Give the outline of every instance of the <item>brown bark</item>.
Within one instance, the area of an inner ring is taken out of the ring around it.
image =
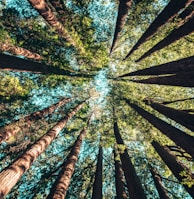
[[[178,13],[180,10],[188,6],[194,1],[192,0],[185,0],[179,1],[175,0],[171,0],[168,4],[163,10],[155,19],[150,25],[148,28],[135,45],[127,55],[125,58],[126,59],[136,50],[137,50],[140,45],[141,45],[149,39],[162,27],[168,22],[174,18]]]
[[[37,141],[32,145],[30,149],[29,149],[25,152],[16,160],[9,166],[0,173],[0,198],[2,198],[6,196],[19,180],[25,172],[29,169],[32,164],[38,157],[51,143],[65,126],[68,120],[74,116],[79,109],[81,109],[84,103],[83,101],[82,103],[75,107],[73,111],[68,114],[67,116],[62,119],[52,128],[44,135]]]
[[[2,141],[7,141],[10,137],[16,134],[23,128],[29,128],[33,122],[38,120],[46,116],[47,115],[51,114],[58,108],[64,105],[72,100],[73,99],[69,99],[65,98],[59,101],[59,102],[54,104],[49,107],[46,108],[39,111],[37,111],[28,115],[13,122],[7,125],[2,128],[3,132],[0,132],[0,143],[4,142]]]
[[[176,41],[188,35],[194,31],[194,25],[193,27],[194,21],[194,15],[193,17],[189,19],[186,23],[176,29],[173,30],[168,36],[158,43],[153,47],[149,50],[137,60],[135,61],[138,62],[145,58],[149,56],[153,53],[161,49],[166,47]]]
[[[80,134],[75,142],[67,159],[63,164],[63,167],[61,172],[60,173],[58,178],[54,184],[47,198],[50,199],[57,199],[61,198],[61,199],[66,197],[67,191],[70,184],[71,178],[74,172],[76,164],[78,160],[78,158],[80,151],[83,139],[84,139],[86,132],[86,128],[84,128],[80,133]]]
[[[154,75],[172,74],[176,74],[178,73],[194,71],[194,56],[190,56],[192,57],[189,57],[182,59],[170,62],[156,66],[154,66],[144,69],[136,71],[130,73],[124,74],[118,77],[136,76]]]
[[[103,150],[101,146],[100,145],[99,150],[97,164],[96,169],[95,178],[93,186],[92,199],[102,199],[102,175],[103,159]]]
[[[184,181],[185,176],[181,176],[181,172],[186,172],[188,176],[192,179],[194,179],[194,176],[188,168],[179,162],[178,161],[175,156],[171,154],[168,148],[164,146],[161,146],[158,142],[154,141],[153,140],[152,144],[155,149],[159,155],[166,164],[170,170],[171,170],[174,175],[179,181],[180,183]],[[193,197],[194,197],[194,185],[193,185],[190,187],[187,186],[189,185],[183,184],[184,187],[189,194]]]
[[[167,191],[164,187],[162,183],[160,175],[158,175],[158,174],[154,168],[150,165],[149,168],[150,166],[150,171],[152,175],[152,177],[154,181],[154,183],[158,192],[160,199],[170,199],[169,195],[168,195]]]
[[[40,60],[42,59],[41,55],[40,55],[36,53],[34,53],[26,49],[16,46],[13,45],[5,42],[6,43],[1,43],[0,41],[0,51],[3,52],[8,52],[15,55],[23,56],[27,58],[36,60]]]
[[[169,118],[170,118],[175,121],[181,124],[186,127],[192,131],[194,131],[194,115],[192,114],[187,113],[183,111],[168,107],[161,104],[157,103],[150,99],[145,102],[150,105],[153,108]]]
[[[119,35],[125,23],[128,13],[129,10],[132,4],[132,0],[120,0],[119,3],[118,14],[116,24],[113,40],[113,41],[110,52],[111,53],[114,48],[115,45],[119,37]]]
[[[125,149],[123,153],[120,153],[120,158],[122,163],[122,167],[124,172],[125,177],[130,198],[137,199],[146,199],[146,196],[142,187],[141,182],[139,178],[136,173],[135,169],[128,154],[127,149]],[[114,132],[117,144],[121,144],[123,145],[124,143],[119,132],[118,126],[117,122],[114,122]]]
[[[165,135],[175,142],[175,144],[179,146],[192,156],[194,160],[194,150],[193,146],[194,142],[194,137],[189,135],[182,131],[176,128],[160,119],[151,114],[135,104],[130,102],[129,100],[125,99],[126,103],[130,106],[136,111],[145,119],[149,122],[155,127],[159,130]]]
[[[131,80],[131,81],[139,83],[150,84],[167,85],[172,86],[189,87],[194,87],[194,80],[193,75],[194,77],[194,71],[190,71],[192,72],[187,72],[179,73],[174,75],[153,77],[151,78],[139,80]]]
[[[119,155],[117,153],[114,149],[113,153],[114,151],[114,156],[115,172],[115,177],[116,191],[116,195],[117,197],[115,198],[120,199],[127,199],[127,195],[125,191],[125,187],[124,183],[123,172],[121,164],[117,156]]]

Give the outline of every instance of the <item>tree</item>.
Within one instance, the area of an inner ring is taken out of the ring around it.
[[[181,184],[182,182],[184,187],[193,198],[194,196],[194,185],[192,184],[191,186],[187,184],[185,184],[183,179],[188,177],[190,179],[190,183],[194,178],[194,176],[189,169],[179,162],[178,161],[175,156],[171,154],[168,148],[164,146],[161,146],[158,142],[154,141],[153,140],[152,145],[155,149],[159,155],[166,164],[168,167],[172,172],[177,179],[178,179]]]
[[[99,150],[97,162],[95,176],[95,178],[93,186],[92,199],[102,199],[102,178],[103,162],[103,149],[100,145]]]
[[[155,33],[167,23],[171,20],[177,15],[180,10],[188,6],[192,1],[193,0],[185,0],[177,2],[176,0],[171,0],[168,4],[162,11],[155,19],[148,28],[135,45],[127,55],[125,58],[126,59],[142,44],[152,37],[154,34]]]
[[[38,157],[51,143],[65,126],[68,120],[74,116],[79,109],[81,109],[84,104],[84,102],[82,102],[82,103],[76,106],[73,111],[68,114],[67,115],[67,116],[62,119],[52,128],[44,135],[37,141],[25,152],[16,160],[8,167],[1,172],[0,175],[0,197],[2,198],[6,196],[19,180],[22,176],[24,172],[25,172],[29,169],[32,164]],[[9,180],[12,179],[11,181]]]
[[[120,152],[120,156],[125,177],[129,194],[130,197],[134,199],[145,199],[146,197],[143,189],[139,178],[136,173],[135,169],[128,154],[127,149],[125,146],[124,152]],[[116,139],[117,145],[124,145],[124,143],[119,132],[119,130],[117,122],[114,122],[114,134]]]
[[[160,119],[151,114],[142,108],[135,104],[130,102],[129,100],[125,98],[126,103],[130,106],[136,111],[145,119],[149,122],[155,127],[159,130],[165,135],[171,139],[176,144],[182,148],[194,158],[194,149],[192,146],[194,142],[194,137],[189,135],[182,131],[177,128],[176,128]]]
[[[10,124],[4,126],[2,130],[4,131],[2,132],[0,132],[0,143],[7,140],[12,136],[16,135],[21,129],[22,128],[29,128],[30,126],[33,122],[38,120],[47,115],[51,114],[58,108],[64,105],[72,100],[73,99],[64,98],[63,99],[59,101],[59,102],[52,105],[44,109],[37,111],[26,116],[15,121]],[[21,126],[26,125],[23,127]]]

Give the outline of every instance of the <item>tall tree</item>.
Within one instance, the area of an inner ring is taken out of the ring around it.
[[[37,141],[32,145],[30,149],[29,149],[25,152],[16,160],[9,166],[0,173],[0,198],[2,198],[6,196],[19,180],[25,172],[29,169],[32,164],[38,157],[51,143],[65,126],[68,120],[70,119],[81,109],[85,102],[83,102],[78,105],[68,114],[62,119],[52,128],[44,135]]]
[[[163,114],[169,118],[170,118],[186,127],[192,131],[194,131],[194,115],[192,114],[187,113],[183,111],[168,107],[153,101],[154,100],[150,99],[148,100],[144,100],[144,102],[145,102],[151,106],[153,108]]]
[[[116,192],[116,198],[119,199],[127,199],[127,195],[125,191],[125,186],[124,182],[123,173],[122,166],[118,156],[118,151],[117,153],[116,149],[112,152],[114,153],[114,157],[115,171],[115,176]]]
[[[102,146],[99,146],[99,150],[97,162],[95,176],[95,178],[93,186],[92,199],[102,199],[102,179],[103,163],[103,151]]]
[[[139,178],[136,173],[135,169],[128,154],[126,147],[123,153],[122,151],[120,154],[120,156],[122,164],[122,166],[127,184],[128,192],[129,192],[129,196],[134,199],[145,199],[146,197],[146,196],[142,187],[141,182]],[[124,145],[124,143],[121,137],[118,126],[117,122],[114,122],[114,132],[117,144],[120,145],[118,144]]]
[[[149,164],[150,171],[152,175],[152,177],[154,181],[154,183],[158,192],[160,199],[170,199],[170,198],[167,191],[163,185],[161,179],[160,175],[159,175],[155,169],[150,165]]]
[[[59,101],[59,102],[52,105],[46,108],[32,113],[13,122],[7,125],[3,126],[3,127],[0,131],[0,143],[7,140],[12,136],[16,134],[21,130],[22,126],[24,126],[24,128],[30,128],[30,127],[33,122],[38,120],[47,115],[51,114],[58,108],[64,105],[72,100],[73,99],[67,98],[63,98],[63,99]]]
[[[159,65],[150,67],[145,69],[140,70],[125,74],[124,74],[118,77],[136,76],[154,75],[172,74],[178,74],[178,73],[194,71],[194,56],[191,56],[186,58],[174,61]]]
[[[116,24],[113,40],[112,45],[110,50],[110,54],[114,48],[115,45],[119,37],[119,35],[125,23],[128,13],[129,10],[132,5],[133,0],[119,0],[119,4],[118,13]]]
[[[49,199],[53,198],[65,198],[67,193],[68,188],[70,184],[71,178],[74,172],[76,164],[78,160],[78,158],[80,151],[83,139],[85,138],[86,131],[87,127],[84,127],[77,138],[77,139],[74,144],[69,155],[68,154],[67,160],[63,163],[61,172],[60,172],[58,177],[56,181],[51,189],[50,193],[47,198]],[[87,125],[88,127],[88,122]]]
[[[184,178],[188,177],[193,180],[194,178],[194,174],[192,174],[190,170],[185,166],[179,162],[178,161],[175,156],[171,154],[168,148],[164,146],[161,146],[158,142],[154,141],[153,140],[152,145],[155,149],[159,155],[166,164],[168,167],[172,172],[177,179],[178,179],[180,183],[184,182]],[[190,186],[184,183],[183,185],[184,187],[187,191],[192,197],[193,199],[194,195],[194,185]],[[184,177],[183,173],[185,173],[186,171],[186,175]]]
[[[192,147],[194,142],[194,137],[189,135],[182,131],[176,128],[160,119],[151,114],[142,108],[135,104],[130,102],[128,99],[124,98],[124,99],[129,106],[130,106],[155,127],[168,137],[173,141],[179,146],[182,148],[194,158],[194,148]]]
[[[155,19],[148,28],[135,45],[127,55],[125,58],[126,59],[136,50],[137,50],[140,45],[141,45],[149,39],[162,27],[168,22],[174,18],[178,13],[180,10],[186,7],[191,3],[194,1],[192,0],[184,0],[176,2],[178,1],[176,0],[171,0],[168,4],[163,10]]]
[[[174,42],[188,35],[194,31],[194,25],[193,27],[194,21],[194,15],[193,17],[189,19],[186,23],[176,29],[173,30],[167,37],[162,40],[149,50],[140,57],[136,62],[138,62],[145,58],[149,56],[153,53],[163,48],[164,48]]]

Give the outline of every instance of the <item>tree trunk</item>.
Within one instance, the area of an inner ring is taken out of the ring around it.
[[[176,29],[173,30],[168,36],[158,43],[143,55],[137,60],[135,61],[138,62],[145,58],[149,56],[153,53],[163,48],[164,48],[174,42],[188,35],[194,31],[194,25],[193,27],[194,21],[194,16],[188,20],[185,24],[181,26]]]
[[[137,50],[140,45],[141,45],[149,39],[162,27],[176,16],[180,10],[186,7],[194,1],[192,0],[183,0],[179,1],[175,0],[171,0],[168,4],[163,10],[155,19],[148,28],[135,45],[127,55],[125,58],[126,59],[136,50]]]
[[[189,100],[193,100],[194,98],[194,97],[190,97],[192,98],[179,99],[170,101],[163,101],[162,104],[164,105],[173,103],[178,102],[186,101]],[[183,109],[182,111],[184,111]]]
[[[143,189],[139,178],[136,173],[135,169],[128,154],[126,147],[123,153],[120,153],[120,157],[122,164],[122,166],[127,184],[127,186],[130,198],[137,199],[146,199],[146,197]],[[117,122],[114,122],[114,132],[117,144],[121,144],[123,145],[124,143],[119,132],[118,126]]]
[[[51,106],[44,109],[40,111],[37,111],[28,115],[13,122],[7,125],[6,125],[2,128],[3,132],[0,132],[0,143],[7,140],[12,136],[18,133],[21,129],[22,128],[29,128],[33,122],[38,120],[46,116],[47,115],[51,114],[58,108],[64,105],[72,100],[73,99],[70,99],[64,98],[57,103],[52,105]],[[21,126],[23,125],[24,127]],[[21,123],[23,124],[20,124]]]
[[[154,183],[158,192],[160,199],[170,199],[170,197],[168,195],[167,191],[164,187],[161,180],[160,175],[158,175],[158,174],[152,166],[150,164],[149,168],[150,166],[150,171],[152,175],[152,177],[154,181]]]
[[[25,152],[15,161],[8,167],[1,172],[0,175],[0,198],[2,198],[6,196],[9,192],[15,185],[26,171],[29,169],[32,164],[38,157],[51,143],[65,126],[68,120],[74,116],[78,110],[80,110],[84,104],[84,102],[82,102],[82,103],[75,107],[73,111],[69,113],[66,117],[62,119],[52,128],[44,135],[37,141],[32,145],[30,149],[29,149]]]
[[[184,181],[185,177],[189,176],[189,178],[194,179],[194,176],[189,169],[179,162],[177,160],[175,156],[171,154],[168,148],[164,146],[161,146],[158,142],[154,141],[153,140],[152,144],[155,149],[159,155],[166,164],[170,170],[171,170],[174,175],[179,181],[181,184]],[[194,185],[193,185],[190,187],[187,186],[189,185],[183,184],[184,187],[189,194],[194,198]],[[182,172],[186,172],[187,176],[181,176]]]
[[[119,155],[117,153],[114,149],[113,153],[114,151],[114,156],[115,172],[115,177],[116,191],[116,195],[117,197],[115,198],[120,199],[126,199],[128,198],[126,193],[125,190],[124,180],[123,176],[123,172],[121,164],[117,156]]]
[[[128,13],[129,10],[132,4],[132,0],[119,0],[118,16],[117,17],[116,26],[114,34],[113,41],[110,52],[111,53],[114,48],[115,45],[118,39],[120,33],[125,23]]]
[[[13,45],[6,42],[2,43],[0,41],[0,51],[3,52],[8,52],[15,55],[24,56],[26,58],[28,58],[36,60],[42,60],[42,58],[39,54],[35,53],[32,52],[26,49],[16,46]]]
[[[193,72],[194,70],[194,56],[190,56],[192,57],[189,57],[182,59],[170,62],[156,66],[152,66],[152,67],[136,71],[119,76],[119,77],[136,76],[156,75],[171,74],[176,74],[184,72]]]
[[[178,129],[169,124],[158,118],[141,108],[135,104],[131,103],[129,100],[125,99],[126,103],[130,106],[155,127],[159,130],[165,135],[175,142],[175,144],[179,146],[192,156],[194,160],[194,146],[193,148],[194,141],[194,137],[189,135]]]
[[[194,131],[194,115],[192,114],[185,113],[184,111],[174,109],[155,102],[153,100],[149,100],[145,102],[150,105],[153,108],[164,115],[173,120],[181,124],[186,127],[192,131]]]
[[[139,83],[149,84],[153,84],[166,85],[173,86],[190,87],[194,87],[194,80],[193,75],[194,77],[194,71],[190,71],[192,72],[185,72],[173,75],[167,76],[162,76],[154,77],[146,79],[138,80],[131,80],[131,81]]]
[[[49,196],[46,198],[51,199],[61,199],[66,197],[67,191],[70,184],[71,178],[74,172],[76,164],[78,160],[78,158],[80,151],[83,139],[84,139],[86,132],[86,128],[84,128],[80,133],[80,134],[75,142],[67,159],[63,164],[63,166],[62,170],[59,174],[59,176],[58,178],[51,189]]]
[[[103,165],[102,167],[103,163],[103,151],[101,146],[100,145],[99,150],[98,159],[96,169],[94,184],[93,186],[92,199],[102,199],[102,169]]]

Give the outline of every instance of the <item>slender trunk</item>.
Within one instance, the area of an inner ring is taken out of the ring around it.
[[[103,159],[103,150],[101,146],[99,148],[98,159],[96,169],[94,184],[93,186],[92,199],[102,199],[102,175]]]
[[[194,159],[194,150],[193,146],[194,142],[194,137],[189,135],[182,131],[176,128],[160,119],[151,114],[135,104],[131,103],[129,100],[125,99],[126,103],[130,106],[155,127],[159,130],[165,135],[175,142],[175,144],[179,146],[192,156]]]
[[[86,132],[86,128],[84,128],[80,133],[80,134],[75,142],[67,159],[63,164],[63,166],[62,170],[59,175],[58,179],[57,179],[52,188],[48,197],[46,198],[51,199],[64,199],[66,196],[68,188],[70,184],[71,178],[74,172],[76,164],[78,160],[78,158],[80,151],[83,139],[84,139]]]
[[[126,59],[136,50],[137,50],[140,45],[141,45],[149,39],[162,27],[176,16],[180,10],[186,7],[194,1],[192,0],[183,0],[179,1],[175,0],[171,0],[168,4],[163,10],[156,18],[151,24],[148,28],[135,45],[127,55],[125,58]]]
[[[19,132],[21,129],[23,125],[25,129],[26,128],[29,128],[33,122],[38,120],[46,116],[47,115],[51,114],[58,108],[64,105],[72,100],[73,99],[70,99],[64,98],[57,103],[50,106],[40,111],[37,111],[28,115],[13,122],[3,127],[4,131],[2,132],[0,132],[0,143],[7,140],[12,136],[13,136]]]
[[[36,60],[41,60],[42,58],[39,54],[35,53],[32,52],[26,49],[16,46],[13,45],[5,42],[3,43],[0,42],[0,51],[3,52],[8,52],[15,55],[24,56],[26,58],[28,58]]]
[[[121,164],[117,156],[119,155],[117,153],[114,149],[114,156],[115,172],[115,177],[116,191],[116,195],[117,197],[115,198],[120,199],[127,199],[127,195],[125,191],[125,187],[124,183],[123,172]]]
[[[155,102],[153,100],[149,100],[145,102],[150,105],[153,108],[164,115],[181,124],[186,127],[192,131],[194,131],[194,116],[193,114],[189,114],[183,111],[174,109]]]
[[[110,52],[111,53],[114,48],[115,45],[118,39],[120,33],[125,23],[128,13],[129,10],[132,4],[132,0],[120,0],[119,3],[118,14],[117,18],[115,31],[114,34],[113,41]]]
[[[194,80],[193,75],[194,77],[194,71],[190,71],[192,72],[185,72],[173,75],[167,76],[162,76],[154,77],[146,79],[138,80],[131,80],[131,81],[139,83],[149,84],[153,84],[166,85],[173,86],[190,87],[194,87]]]
[[[128,154],[126,147],[123,153],[120,153],[120,157],[122,164],[122,166],[127,184],[128,192],[129,192],[129,196],[134,199],[146,199],[146,197],[139,178],[136,173],[135,169]],[[123,145],[124,143],[119,132],[118,126],[117,122],[114,122],[114,132],[117,144],[121,144]]]
[[[192,98],[188,98],[175,100],[169,101],[163,101],[162,104],[164,105],[173,103],[178,102],[186,101],[189,100],[193,100],[194,98],[193,96]],[[186,110],[181,110],[184,111]]]
[[[119,77],[136,76],[154,75],[172,74],[175,74],[185,72],[194,71],[194,56],[190,56],[192,57],[189,57],[182,59],[170,62],[156,66],[154,66],[144,69],[136,71],[119,76]]]
[[[35,62],[30,60],[26,60],[21,58],[16,57],[0,53],[0,71],[3,70],[14,71],[25,72],[29,72],[45,74],[54,74],[75,77],[83,77],[88,78],[93,77],[93,75],[87,74],[76,74],[71,71],[62,69],[52,66],[42,63]]]
[[[173,30],[168,36],[158,43],[143,55],[137,60],[135,61],[138,62],[145,58],[149,56],[153,53],[161,49],[166,47],[172,43],[188,35],[194,31],[194,25],[193,27],[194,21],[194,16],[188,20],[185,24],[181,26],[176,29]]]
[[[9,166],[0,173],[0,198],[2,198],[6,196],[19,180],[25,172],[29,169],[32,164],[38,157],[51,143],[65,126],[68,120],[73,117],[76,113],[76,112],[80,110],[84,104],[84,102],[82,102],[82,103],[75,107],[73,111],[66,116],[66,117],[62,119],[52,128],[44,135],[37,141],[32,145],[30,149],[29,149],[25,152],[15,161]]]
[[[189,179],[194,179],[194,176],[189,169],[179,162],[177,161],[176,156],[172,155],[167,147],[163,146],[161,146],[158,142],[154,141],[153,140],[152,144],[155,149],[159,155],[166,164],[170,170],[171,170],[174,175],[179,181],[181,183],[183,182],[185,178],[189,176]],[[193,197],[194,197],[194,186],[193,184],[190,188],[188,185],[184,184],[183,185],[184,187],[189,194]],[[184,174],[186,171],[186,176],[181,175],[184,171]]]
[[[149,168],[150,166],[150,171],[152,175],[152,177],[154,181],[154,183],[158,192],[160,199],[170,199],[170,198],[167,191],[164,187],[162,183],[160,175],[158,175],[158,174],[154,168],[150,165]]]

